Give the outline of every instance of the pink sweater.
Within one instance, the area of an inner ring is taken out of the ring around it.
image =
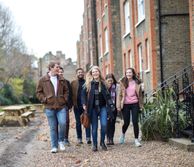
[[[124,104],[133,104],[138,102],[138,98],[136,92],[136,84],[134,80],[132,81],[130,81],[128,85],[127,89],[125,89],[125,96],[126,94]]]

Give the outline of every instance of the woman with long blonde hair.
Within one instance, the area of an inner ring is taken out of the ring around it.
[[[114,111],[114,106],[112,100],[108,91],[105,85],[105,82],[101,74],[101,72],[98,66],[93,66],[90,70],[86,76],[86,82],[84,88],[82,92],[82,102],[84,110],[88,113],[91,122],[92,128],[92,133],[93,145],[92,150],[97,152],[98,148],[98,140],[97,142],[98,136],[97,134],[98,130],[98,117],[100,117],[101,131],[101,136],[100,145],[102,149],[106,151],[107,149],[106,145],[105,144],[105,138],[107,126],[107,118],[108,114],[112,119],[112,111]]]

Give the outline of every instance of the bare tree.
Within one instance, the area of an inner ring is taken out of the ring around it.
[[[15,77],[24,77],[28,74],[30,69],[31,69],[31,57],[27,54],[26,53],[26,48],[20,34],[16,33],[17,28],[16,27],[13,21],[13,19],[11,15],[11,12],[0,4],[0,81],[4,83],[8,83],[10,78]]]

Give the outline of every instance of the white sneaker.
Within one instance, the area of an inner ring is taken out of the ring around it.
[[[65,146],[64,146],[63,142],[59,142],[58,145],[59,143],[59,148],[62,152],[63,151],[65,150]]]
[[[56,149],[55,147],[51,149],[51,153],[57,153],[57,147]]]
[[[138,139],[135,139],[135,146],[137,147],[141,147],[141,144]]]

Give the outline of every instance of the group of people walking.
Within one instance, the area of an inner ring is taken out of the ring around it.
[[[113,74],[107,74],[104,79],[98,66],[92,66],[85,77],[84,70],[81,68],[76,69],[76,79],[70,82],[64,78],[63,69],[59,63],[51,62],[48,67],[48,73],[40,79],[37,85],[36,94],[41,103],[43,103],[45,107],[45,113],[47,117],[50,129],[51,149],[51,153],[56,153],[59,149],[63,151],[65,150],[65,145],[69,144],[68,133],[69,135],[69,112],[73,107],[76,123],[77,144],[83,144],[82,135],[82,127],[80,119],[81,114],[85,112],[88,116],[90,121],[90,127],[85,128],[86,136],[86,144],[92,144],[92,151],[98,151],[98,123],[100,122],[101,129],[100,134],[100,145],[103,150],[107,151],[107,145],[114,145],[114,138],[116,118],[118,113],[121,113],[124,121],[119,142],[122,144],[125,142],[125,134],[130,123],[130,116],[132,116],[135,140],[134,139],[135,146],[139,147],[141,144],[138,138],[139,136],[138,116],[140,110],[143,106],[143,100],[141,84],[133,68],[128,68],[125,72],[125,76],[123,77],[117,82]],[[106,143],[105,138],[107,138]]]

